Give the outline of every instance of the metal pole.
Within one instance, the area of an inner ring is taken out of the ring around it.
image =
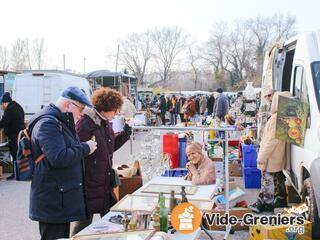
[[[226,210],[225,208],[226,214],[230,215],[229,214],[229,169],[228,144],[228,132],[225,131],[224,133],[225,137],[224,148],[225,154],[224,152],[225,176],[225,194],[226,206]],[[230,225],[227,225],[226,227],[226,231],[224,239],[227,239],[228,236],[230,231]]]
[[[83,61],[84,66],[83,64],[84,71],[83,69],[84,75],[86,71],[85,70],[86,58],[84,56]]]
[[[232,131],[235,129],[231,128],[220,128],[202,127],[178,127],[160,126],[134,126],[131,128],[139,130],[169,130],[186,131],[213,131]]]
[[[63,56],[63,70],[66,71],[65,64],[65,53]]]
[[[130,136],[130,155],[132,158],[133,154],[133,138],[134,130],[132,130],[132,134]]]
[[[118,66],[119,52],[119,45],[118,43],[117,50],[116,60],[115,69],[115,74],[117,75],[118,73]],[[118,77],[119,76],[114,76],[114,87],[116,87],[116,77],[118,81]]]

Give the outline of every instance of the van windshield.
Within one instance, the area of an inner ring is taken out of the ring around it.
[[[320,62],[315,62],[311,64],[313,78],[315,89],[316,96],[318,105],[319,112],[320,110]]]

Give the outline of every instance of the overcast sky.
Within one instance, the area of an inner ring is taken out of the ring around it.
[[[175,25],[180,27],[192,36],[193,40],[205,40],[213,24],[220,21],[227,21],[231,23],[237,18],[247,19],[260,15],[269,16],[275,13],[291,14],[297,17],[297,31],[302,31],[320,28],[320,21],[319,14],[320,4],[319,0],[225,0],[112,0],[2,0],[0,7],[0,16],[1,30],[0,45],[4,45],[10,48],[11,43],[18,38],[43,38],[45,42],[47,65],[49,69],[57,66],[61,68],[63,64],[63,55],[66,55],[66,67],[80,72],[84,71],[84,58],[86,58],[86,72],[101,69],[107,69],[114,70],[107,58],[107,49],[116,51],[118,39],[125,37],[130,32],[141,32],[156,27]]]

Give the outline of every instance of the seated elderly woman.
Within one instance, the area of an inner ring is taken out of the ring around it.
[[[192,181],[192,184],[197,185],[199,185],[214,184],[216,179],[215,174],[215,169],[214,164],[208,157],[203,155],[202,150],[202,146],[201,144],[196,142],[191,142],[193,143],[188,144],[186,150],[187,156],[189,161],[186,165],[187,170],[188,168],[188,173],[185,177],[185,181],[186,180]]]

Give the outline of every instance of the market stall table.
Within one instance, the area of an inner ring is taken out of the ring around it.
[[[109,228],[111,232],[116,230],[122,231],[122,225],[110,222],[109,220],[112,216],[123,215],[123,213],[119,212],[110,212],[102,218],[94,222],[76,235],[85,235],[96,232],[99,229],[108,231]],[[151,184],[171,184],[171,185],[175,184],[177,185],[192,186],[191,182],[178,177],[155,177],[132,194],[135,195],[156,196],[158,193],[144,193],[142,192],[144,188]],[[215,184],[210,185],[199,185],[195,194],[193,195],[187,195],[187,199],[191,199],[212,200],[212,196],[216,188]],[[200,228],[191,234],[181,234],[177,232],[170,234],[171,239],[176,240],[189,240],[196,239],[201,232]],[[179,193],[177,193],[175,197],[179,197]]]

